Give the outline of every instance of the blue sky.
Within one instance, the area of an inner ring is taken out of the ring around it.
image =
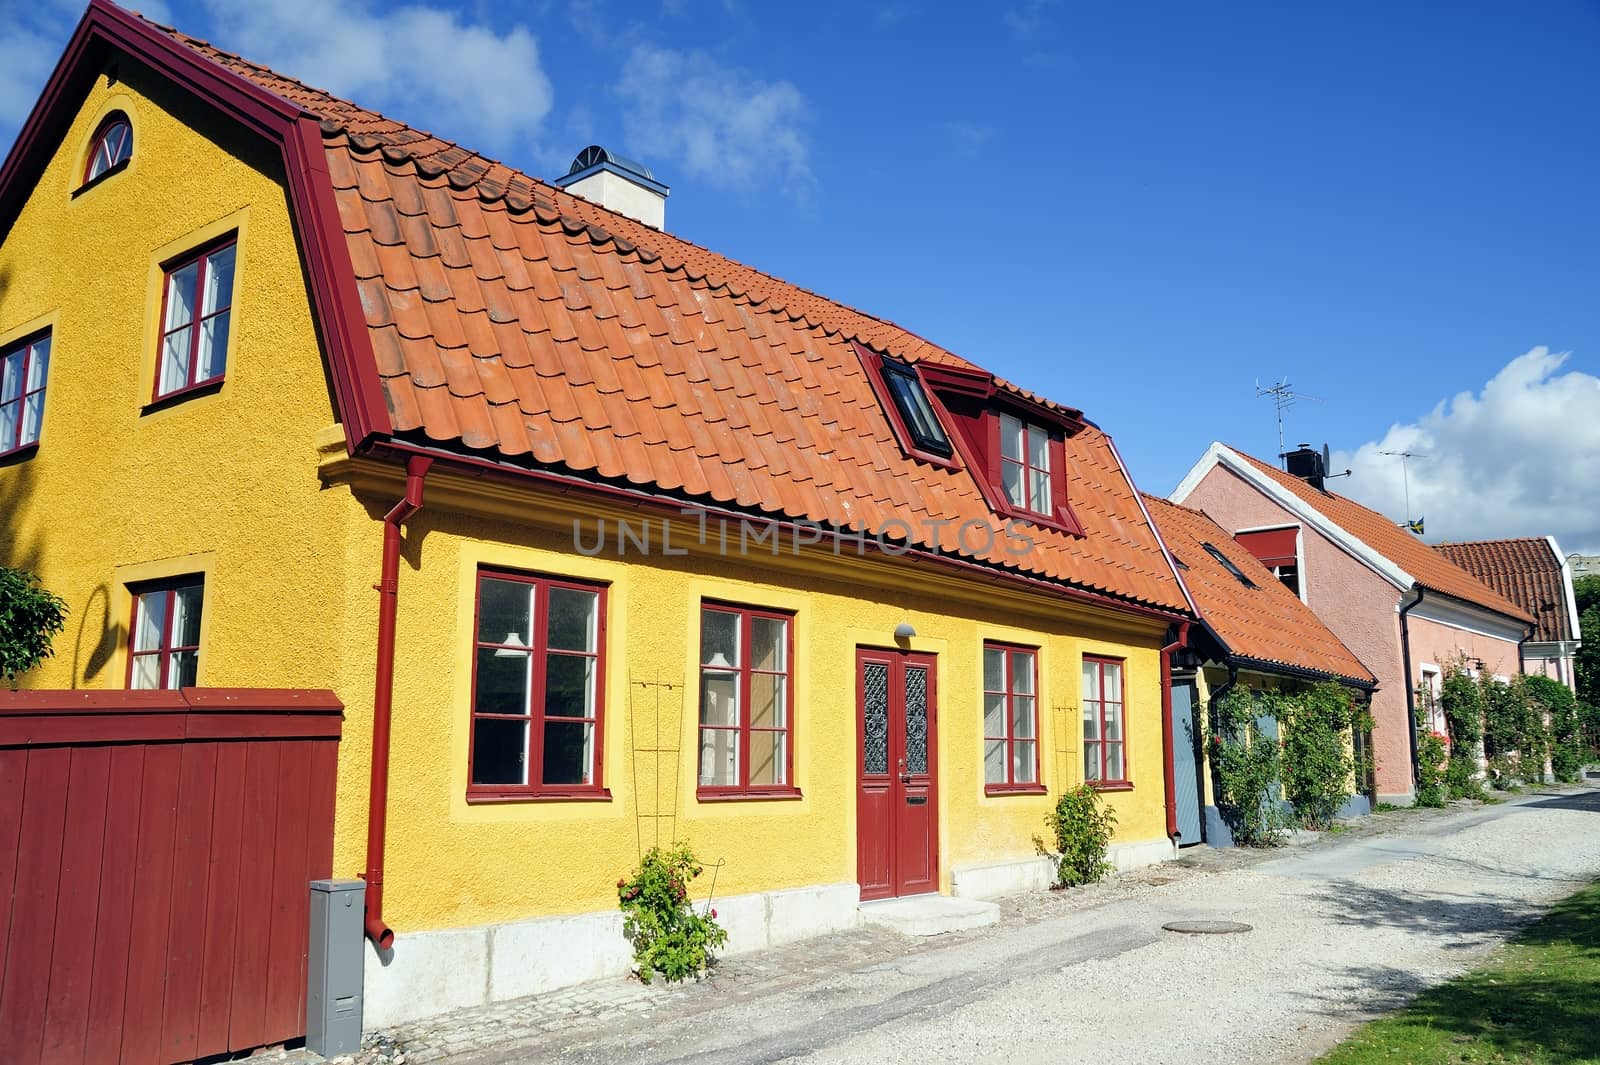
[[[1426,514],[1431,539],[1555,532],[1566,549],[1600,553],[1600,221],[1593,185],[1600,170],[1600,5],[1557,1],[1522,4],[1073,4],[643,2],[328,4],[323,0],[169,0],[145,8],[187,30],[549,177],[591,140],[647,162],[671,188],[669,230],[903,325],[1024,385],[1079,407],[1113,434],[1142,487],[1165,494],[1215,438],[1268,457],[1278,448],[1272,406],[1252,388],[1287,375],[1310,400],[1289,411],[1288,441],[1327,442],[1357,474],[1338,489],[1404,517],[1398,461],[1377,452],[1410,449],[1412,512]],[[9,142],[76,20],[76,6],[43,0],[17,7],[0,50],[0,144]]]

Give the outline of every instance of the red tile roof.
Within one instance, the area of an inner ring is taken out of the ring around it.
[[[1229,652],[1242,658],[1374,685],[1377,679],[1295,594],[1205,513],[1145,494],[1146,504],[1172,556],[1187,567],[1183,578],[1201,617]],[[1204,549],[1207,543],[1216,548],[1256,586],[1247,587]]]
[[[941,533],[913,536],[915,544],[1146,605],[1187,612],[1185,599],[1107,436],[1091,425],[1067,442],[1069,493],[1087,537],[1033,528],[1034,550],[1012,556],[1002,535],[990,550],[972,551],[956,537],[960,522],[974,519],[1000,526],[969,473],[922,464],[903,456],[850,339],[904,359],[972,368],[971,363],[891,323],[847,307],[578,198],[476,153],[317,90],[173,30],[165,31],[184,46],[317,116],[375,356],[397,433],[755,511],[877,534],[949,519]],[[1001,388],[1076,414],[1000,381]]]
[[[1230,449],[1271,479],[1373,550],[1409,574],[1422,587],[1525,621],[1533,620],[1522,609],[1457,566],[1384,515],[1334,493],[1316,489],[1300,478],[1237,449]]]
[[[1532,640],[1542,642],[1570,641],[1578,638],[1573,634],[1561,561],[1546,538],[1539,537],[1448,543],[1440,544],[1435,549],[1448,559],[1523,608],[1537,620]]]

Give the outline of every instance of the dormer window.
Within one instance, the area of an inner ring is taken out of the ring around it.
[[[918,449],[949,459],[953,452],[949,440],[935,413],[923,383],[913,367],[890,359],[882,359],[881,369],[887,390],[913,445]]]
[[[92,142],[86,166],[84,181],[86,185],[93,182],[126,164],[131,158],[133,139],[131,124],[121,112],[112,115],[101,125]]]
[[[1002,489],[1012,506],[1045,516],[1053,515],[1054,509],[1051,475],[1050,435],[1047,430],[1009,414],[1000,414],[1001,472]]]

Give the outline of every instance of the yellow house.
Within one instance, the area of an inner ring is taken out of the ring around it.
[[[688,243],[662,228],[665,188],[636,165],[591,148],[556,187],[95,0],[0,175],[0,565],[29,567],[71,605],[70,628],[25,687],[331,687],[345,704],[334,843],[336,874],[367,877],[368,1019],[382,1023],[627,970],[614,886],[652,843],[688,839],[706,863],[735,951],[851,926],[861,901],[922,893],[983,897],[1047,884],[1034,843],[1055,793],[1089,779],[1119,814],[1114,858],[1124,867],[1172,855],[1163,673],[1193,609],[1109,436],[1073,408],[1038,397],[911,333]]]

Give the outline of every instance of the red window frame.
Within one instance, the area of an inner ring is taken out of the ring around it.
[[[185,394],[214,386],[226,379],[227,353],[225,344],[220,371],[205,379],[198,379],[200,340],[205,322],[226,315],[229,319],[229,340],[232,336],[231,308],[238,275],[238,258],[235,250],[234,277],[227,296],[227,303],[208,314],[203,312],[203,299],[210,260],[219,253],[238,244],[234,233],[172,261],[163,267],[162,301],[158,323],[158,333],[152,403],[163,402]],[[193,314],[189,323],[167,329],[167,315],[173,276],[187,266],[197,263],[192,303]],[[163,392],[161,388],[166,351],[166,338],[186,328],[190,329],[188,368],[185,383]]]
[[[1044,421],[1031,418],[1023,411],[1001,408],[988,414],[985,419],[987,426],[988,470],[995,509],[1004,516],[1016,518],[1081,537],[1085,534],[1069,503],[1066,488],[1066,460],[1064,431]],[[1026,433],[1030,427],[1047,434],[1049,496],[1051,508],[1049,512],[1036,511],[1029,506],[1014,504],[1006,492],[1004,482],[1004,467],[1012,461],[1005,457],[1001,436],[1004,414],[1020,422],[1024,429],[1023,482],[1026,493],[1028,469],[1038,469],[1027,464]]]
[[[703,640],[697,651],[695,774],[698,799],[702,801],[749,799],[797,799],[802,795],[794,780],[795,720],[794,689],[795,662],[794,653],[794,613],[712,600],[701,600],[699,618],[709,611],[734,615],[739,618],[740,661],[737,665],[739,700],[739,723],[734,726],[707,726],[701,723],[702,711],[700,702],[703,685],[699,680],[710,667],[704,664]],[[754,621],[757,617],[780,621],[785,625],[785,723],[782,729],[755,729],[749,724],[752,706],[750,678],[757,673],[770,676],[781,675],[774,671],[753,669],[750,659]],[[735,731],[737,735],[740,782],[730,785],[700,784],[700,764],[701,736],[708,729],[715,731]],[[749,784],[749,739],[753,731],[780,732],[785,735],[784,783],[779,784]],[[715,672],[726,673],[731,669],[716,667]]]
[[[132,690],[137,659],[155,656],[158,660],[158,676],[161,682],[156,690],[170,690],[168,683],[172,655],[182,652],[193,652],[196,658],[196,674],[198,679],[200,644],[186,645],[172,645],[172,632],[177,590],[192,587],[199,587],[202,618],[204,617],[204,574],[188,574],[129,586],[132,602],[130,618],[125,688]],[[161,634],[157,648],[142,651],[136,650],[139,610],[144,596],[163,595],[166,601]]]
[[[1005,473],[1009,467],[1016,467],[1021,473],[1020,485],[1026,501],[1018,503],[1007,496],[1007,501],[1014,507],[1035,515],[1053,518],[1055,509],[1057,466],[1053,461],[1054,435],[1046,426],[1007,412],[997,416],[1002,437],[999,449],[1001,490],[1005,492]],[[1020,456],[1017,460],[1006,456],[1004,434],[1007,418],[1017,423],[1020,436],[1019,446]],[[1032,504],[1034,474],[1042,474],[1046,485],[1047,510],[1036,509]],[[1037,466],[1032,463],[1031,439],[1036,434],[1045,437],[1045,466]]]
[[[607,587],[602,584],[480,566],[475,575],[470,702],[468,738],[467,795],[468,802],[556,800],[608,800],[612,797],[603,780],[607,606]],[[547,785],[533,778],[542,777],[544,739],[547,660],[551,653],[594,659],[594,717],[559,717],[563,723],[587,723],[593,725],[592,778],[589,783]],[[476,724],[479,719],[528,722],[528,739],[524,754],[530,779],[528,784],[474,783]],[[503,649],[527,652],[533,657],[525,715],[480,713],[477,708],[479,650]],[[535,596],[527,645],[488,642],[480,639],[480,617],[483,583],[485,578],[534,586]],[[548,601],[551,588],[561,588],[596,594],[595,651],[591,653],[548,648]]]
[[[45,330],[0,349],[0,366],[20,351],[22,356],[17,398],[7,401],[0,391],[0,414],[14,405],[16,409],[16,423],[9,439],[0,439],[0,458],[37,446],[39,435],[29,440],[21,439],[26,422],[27,400],[37,394],[41,406],[39,432],[42,436],[44,394],[48,386],[49,354],[45,355],[45,370],[38,387],[30,391],[28,384],[30,369],[38,357],[37,348],[42,341],[48,346],[51,339],[51,331]],[[0,416],[0,426],[5,420]]]
[[[1040,746],[1040,706],[1038,648],[995,641],[984,641],[983,652],[1002,651],[1004,691],[989,689],[985,681],[983,707],[987,709],[988,695],[1002,695],[1004,700],[1004,735],[988,735],[986,712],[984,713],[984,751],[986,755],[990,742],[1004,743],[1006,780],[998,782],[988,782],[985,768],[985,793],[989,795],[1012,794],[1043,794],[1047,789],[1042,780]],[[1033,737],[1020,737],[1015,734],[1015,713],[1014,700],[1017,695],[1033,698]],[[1033,744],[1033,781],[1015,781],[1015,746],[1019,741]],[[1018,691],[1013,673],[1013,654],[1025,654],[1032,664],[1033,692]]]
[[[1084,736],[1085,754],[1090,743],[1099,744],[1098,777],[1086,779],[1088,783],[1101,790],[1128,790],[1132,788],[1128,749],[1127,720],[1126,710],[1128,698],[1126,660],[1119,658],[1084,655],[1083,664],[1096,666],[1098,689],[1094,701],[1099,705],[1099,739],[1092,740]],[[1118,708],[1120,740],[1106,741],[1106,727],[1105,670],[1106,666],[1114,666],[1119,670],[1121,699],[1113,704]],[[1122,773],[1120,777],[1110,779],[1106,774],[1106,751],[1109,744],[1114,744],[1121,749]],[[1085,703],[1091,701],[1087,690],[1082,697]]]
[[[93,136],[84,169],[81,187],[85,188],[123,169],[131,159],[133,148],[133,134],[132,123],[123,112],[117,111],[107,116]],[[104,169],[96,173],[95,165],[110,136],[119,128],[126,131],[122,143]]]

